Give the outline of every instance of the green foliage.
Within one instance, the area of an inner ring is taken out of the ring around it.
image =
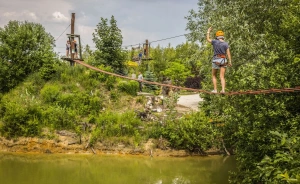
[[[53,129],[59,130],[64,129],[71,129],[71,130],[76,128],[77,119],[76,115],[77,115],[75,111],[69,108],[65,108],[58,106],[50,106],[47,108],[42,110],[42,124]]]
[[[75,110],[76,110],[77,114],[83,116],[87,114],[97,114],[103,107],[104,106],[103,101],[99,96],[87,94],[87,93],[80,92],[77,92],[73,93],[65,93],[58,96],[56,104],[60,106],[60,107],[69,108]]]
[[[101,18],[101,22],[97,25],[97,28],[93,34],[93,40],[98,50],[95,51],[95,55],[96,61],[95,59],[94,65],[100,65],[102,64],[106,66],[109,66],[116,72],[122,73],[124,68],[124,64],[126,56],[124,52],[121,49],[122,43],[122,39],[121,30],[117,27],[117,23],[114,17],[115,16],[112,16],[109,23],[111,25],[108,25],[108,19]]]
[[[129,111],[122,113],[117,113],[109,111],[106,111],[99,115],[96,119],[96,123],[97,127],[92,133],[92,137],[93,143],[104,138],[105,137],[113,137],[132,136],[136,136],[137,141],[138,140],[140,139],[139,134],[136,130],[141,124],[141,120],[137,118],[135,113],[133,111]]]
[[[161,127],[161,131],[160,134],[170,142],[171,146],[177,149],[187,149],[191,151],[204,151],[213,146],[214,136],[216,133],[213,128],[207,117],[202,113],[198,112],[186,116],[180,119],[171,119],[167,121],[165,126]],[[157,132],[156,135],[160,135]]]
[[[282,134],[278,132],[270,132],[272,137],[276,137],[272,146],[276,147],[275,148],[275,153],[272,158],[266,155],[258,165],[257,163],[257,167],[260,171],[259,178],[265,183],[275,184],[286,183],[300,183],[300,156],[299,152],[300,146],[300,139],[297,135],[293,135],[289,138],[285,133]]]
[[[93,63],[94,59],[94,53],[91,49],[89,45],[86,45],[83,51],[82,57],[86,63]]]
[[[40,68],[39,73],[41,78],[45,80],[51,80],[49,79],[53,78],[57,71],[60,66],[59,62],[48,62],[50,63],[46,63]]]
[[[35,99],[31,99],[26,96],[16,99],[10,99],[10,96],[5,96],[1,101],[1,115],[3,124],[0,130],[3,136],[13,138],[11,137],[27,136],[31,137],[40,135],[41,127],[38,122],[41,118],[41,109],[37,104]]]
[[[61,93],[61,87],[59,85],[51,84],[47,84],[42,88],[40,93],[43,100],[47,103],[52,103],[56,102],[59,97],[59,96]]]
[[[156,82],[157,80],[157,79],[154,73],[150,71],[146,71],[145,73],[144,80],[150,81],[152,82]],[[147,89],[151,91],[156,90],[159,88],[155,85],[151,84],[149,84],[145,83],[144,85]]]
[[[117,87],[119,91],[124,92],[130,95],[135,96],[136,96],[139,89],[139,85],[137,81],[121,81],[119,82]]]
[[[114,102],[118,101],[119,100],[121,95],[120,94],[118,91],[114,90],[110,92],[110,99]]]
[[[170,95],[166,97],[164,97],[163,102],[166,108],[168,108],[170,111],[171,112],[174,110],[177,104],[179,98],[179,94],[175,92],[176,93],[171,92],[173,93],[170,93]]]
[[[22,81],[30,74],[36,71],[40,68],[47,63],[53,63],[55,55],[53,51],[53,46],[54,40],[52,36],[48,33],[47,33],[42,25],[34,23],[26,22],[10,21],[4,28],[0,28],[0,92],[6,92],[15,87],[18,83]]]
[[[201,59],[202,65],[203,82],[202,84],[204,89],[212,89],[211,74],[211,65],[207,61],[212,48],[205,40],[207,29],[212,25],[215,31],[222,29],[225,33],[225,39],[229,42],[232,55],[233,67],[226,70],[227,91],[253,90],[260,89],[291,87],[299,86],[299,75],[296,75],[300,70],[298,59],[299,50],[297,41],[299,37],[295,31],[300,29],[300,23],[294,21],[300,18],[299,9],[299,2],[290,0],[274,1],[265,1],[247,0],[234,1],[229,0],[225,1],[221,0],[200,0],[198,4],[199,6],[199,11],[192,10],[187,18],[188,20],[187,29],[193,33],[189,35],[189,39],[194,41],[199,40],[203,46],[200,51],[205,56]],[[298,94],[268,94],[263,95],[224,96],[208,95],[200,95],[205,99],[200,108],[214,119],[218,119],[225,122],[224,133],[224,140],[226,145],[231,146],[236,150],[237,165],[238,171],[230,180],[233,183],[259,183],[264,178],[259,178],[261,171],[255,166],[267,155],[271,158],[275,158],[276,150],[273,145],[273,140],[270,131],[279,131],[288,132],[288,136],[299,132],[299,108],[300,98]],[[275,164],[274,166],[280,170],[284,170],[287,165],[280,166]]]
[[[158,81],[162,81],[165,76],[164,75],[163,71],[167,70],[168,68],[173,66],[174,63],[178,64],[184,67],[184,72],[188,72],[192,75],[198,76],[199,74],[199,70],[201,69],[201,65],[199,62],[200,59],[199,54],[199,48],[198,44],[190,42],[186,42],[175,47],[175,48],[170,45],[164,48],[158,45],[156,48],[151,48],[150,57],[154,60],[148,61],[143,61],[141,66],[140,64],[139,69],[142,73],[144,73],[148,70],[150,70],[154,73],[157,78]]]
[[[117,78],[114,76],[110,75],[95,71],[92,71],[89,73],[90,77],[94,78],[100,81],[105,83],[105,85],[108,90],[112,90],[114,87],[117,81]],[[100,65],[99,67],[98,65],[98,68],[104,71],[110,72],[113,73],[113,69],[109,66]]]
[[[167,77],[168,77],[178,86],[183,85],[183,84],[187,77],[188,77],[192,74],[190,72],[184,65],[177,62],[172,62],[168,65],[171,65],[164,71],[162,71],[162,74]]]

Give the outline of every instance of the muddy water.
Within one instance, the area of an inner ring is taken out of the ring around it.
[[[0,154],[0,183],[3,184],[226,184],[228,179],[228,171],[235,169],[235,161],[233,157],[223,157],[219,156],[205,157],[172,158],[160,157],[152,158],[148,157],[130,156],[109,156],[87,155],[58,155],[54,154],[46,155],[10,154]]]

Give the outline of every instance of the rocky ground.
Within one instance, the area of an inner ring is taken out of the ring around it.
[[[125,146],[124,144],[112,145],[107,145],[97,142],[92,148],[88,144],[88,138],[82,138],[82,142],[80,144],[78,137],[74,133],[66,131],[57,131],[55,139],[35,138],[26,138],[22,137],[17,139],[13,139],[9,140],[0,136],[0,151],[3,152],[30,153],[50,154],[54,153],[73,154],[94,154],[125,155],[139,155],[155,157],[180,157],[193,156],[197,155],[200,156],[204,153],[191,153],[187,151],[183,150],[177,150],[171,149],[165,146],[164,140],[156,140],[150,139],[137,148],[133,148],[132,146]],[[210,150],[206,152],[209,155],[221,154],[218,150]]]

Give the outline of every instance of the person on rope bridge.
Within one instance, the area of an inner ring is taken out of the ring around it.
[[[213,93],[217,93],[217,81],[216,74],[217,76],[217,71],[220,70],[220,76],[221,84],[222,88],[221,93],[225,93],[225,86],[226,84],[225,79],[225,75],[226,67],[228,66],[232,66],[230,50],[229,49],[229,45],[228,43],[224,41],[224,32],[222,31],[217,31],[216,34],[216,39],[212,40],[210,38],[210,33],[212,29],[212,27],[210,27],[207,31],[207,36],[206,34],[207,41],[211,43],[213,45],[214,53],[212,60],[212,79],[214,87]],[[227,62],[226,56],[227,54],[228,61],[230,62]]]
[[[67,40],[66,47],[66,57],[68,58],[70,53],[70,49],[71,47],[70,42],[71,41]]]
[[[140,66],[142,59],[142,55],[143,57],[142,51],[140,51],[138,56],[139,60],[138,63]]]
[[[74,41],[74,48],[75,54],[74,58],[78,59],[78,46],[75,39]]]

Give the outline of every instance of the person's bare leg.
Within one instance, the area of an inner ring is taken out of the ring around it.
[[[217,91],[217,80],[216,76],[217,72],[217,69],[212,69],[212,78],[214,89],[214,91]]]
[[[221,67],[220,70],[220,77],[222,89],[222,92],[225,92],[225,87],[226,83],[225,78],[225,74],[226,68],[225,67]]]

